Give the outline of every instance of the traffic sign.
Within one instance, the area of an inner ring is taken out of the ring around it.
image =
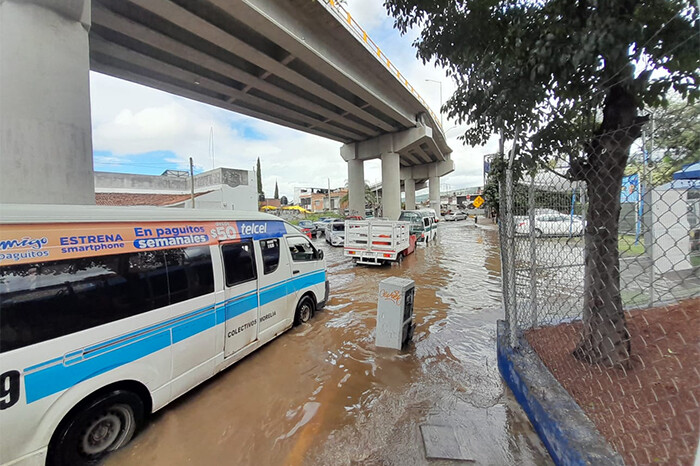
[[[480,208],[483,204],[485,202],[483,198],[481,196],[477,196],[473,202],[474,207],[476,208]]]

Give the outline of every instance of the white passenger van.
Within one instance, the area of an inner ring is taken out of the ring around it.
[[[410,233],[415,234],[418,241],[426,243],[435,239],[437,234],[437,226],[435,214],[432,209],[423,209],[419,210],[402,210],[398,220],[401,221],[410,223]]]
[[[274,216],[251,212],[81,206],[36,206],[0,205],[0,464],[65,465],[93,464],[109,452],[125,445],[143,424],[147,416],[290,328],[294,323],[307,322],[329,297],[323,253],[295,228]]]

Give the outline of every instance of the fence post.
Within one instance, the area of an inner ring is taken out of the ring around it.
[[[502,173],[498,179],[499,204],[498,223],[499,239],[500,246],[502,295],[506,322],[508,323],[509,329],[512,329],[511,304],[509,297],[508,274],[508,243],[505,230],[506,210],[506,201],[504,177],[506,173]],[[499,156],[501,163],[504,159],[504,137],[502,126],[499,130]]]
[[[650,136],[648,141],[646,131],[642,131],[642,147],[643,155],[641,188],[640,192],[642,197],[642,225],[644,225],[643,239],[645,248],[645,252],[649,265],[648,275],[649,285],[648,289],[649,295],[649,300],[648,307],[653,307],[655,302],[655,282],[656,280],[654,266],[654,227],[652,206],[653,200],[651,174],[647,169],[648,162],[653,148],[653,140]],[[651,122],[651,130],[652,136],[654,122],[652,113]]]
[[[535,172],[531,176],[529,191],[529,204],[528,208],[529,216],[530,254],[530,310],[532,320],[531,327],[536,327],[538,323],[537,281],[537,273],[538,273],[536,252],[537,246],[537,239],[535,233]]]
[[[512,149],[510,151],[505,180],[506,196],[506,213],[505,224],[508,254],[507,280],[508,296],[511,306],[510,317],[511,315],[510,338],[511,347],[516,347],[518,343],[518,312],[516,296],[515,255],[514,227],[513,210],[513,165],[518,142],[519,132],[519,125],[516,125]]]

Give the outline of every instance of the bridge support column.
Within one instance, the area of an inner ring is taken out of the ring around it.
[[[405,210],[413,210],[416,208],[415,195],[415,180],[411,178],[404,180],[405,202]]]
[[[348,195],[349,205],[348,207],[350,215],[355,216],[353,215],[365,216],[365,192],[364,169],[364,164],[363,160],[357,159],[352,159],[347,161],[348,165]]]
[[[382,216],[390,220],[397,220],[400,215],[401,207],[400,170],[399,154],[394,152],[389,152],[381,154],[382,184]]]
[[[7,203],[95,204],[89,84],[89,54],[88,33],[91,15],[91,0],[27,0],[22,2],[0,1],[0,99],[0,153],[2,157],[2,168],[0,172],[0,201]]]
[[[431,175],[429,178],[429,207],[434,210],[439,217],[440,214],[440,177],[436,175]]]

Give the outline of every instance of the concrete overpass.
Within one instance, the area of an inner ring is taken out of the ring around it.
[[[93,70],[344,143],[340,154],[348,163],[350,210],[364,212],[364,160],[381,158],[385,216],[395,217],[400,209],[400,184],[403,179],[408,198],[415,197],[415,180],[428,179],[439,208],[439,177],[454,170],[449,148],[434,115],[403,76],[344,9],[331,0],[0,0],[0,97],[2,101],[0,149],[6,169],[0,171],[0,196],[4,202],[94,203],[88,69]],[[22,186],[42,186],[30,193]]]

